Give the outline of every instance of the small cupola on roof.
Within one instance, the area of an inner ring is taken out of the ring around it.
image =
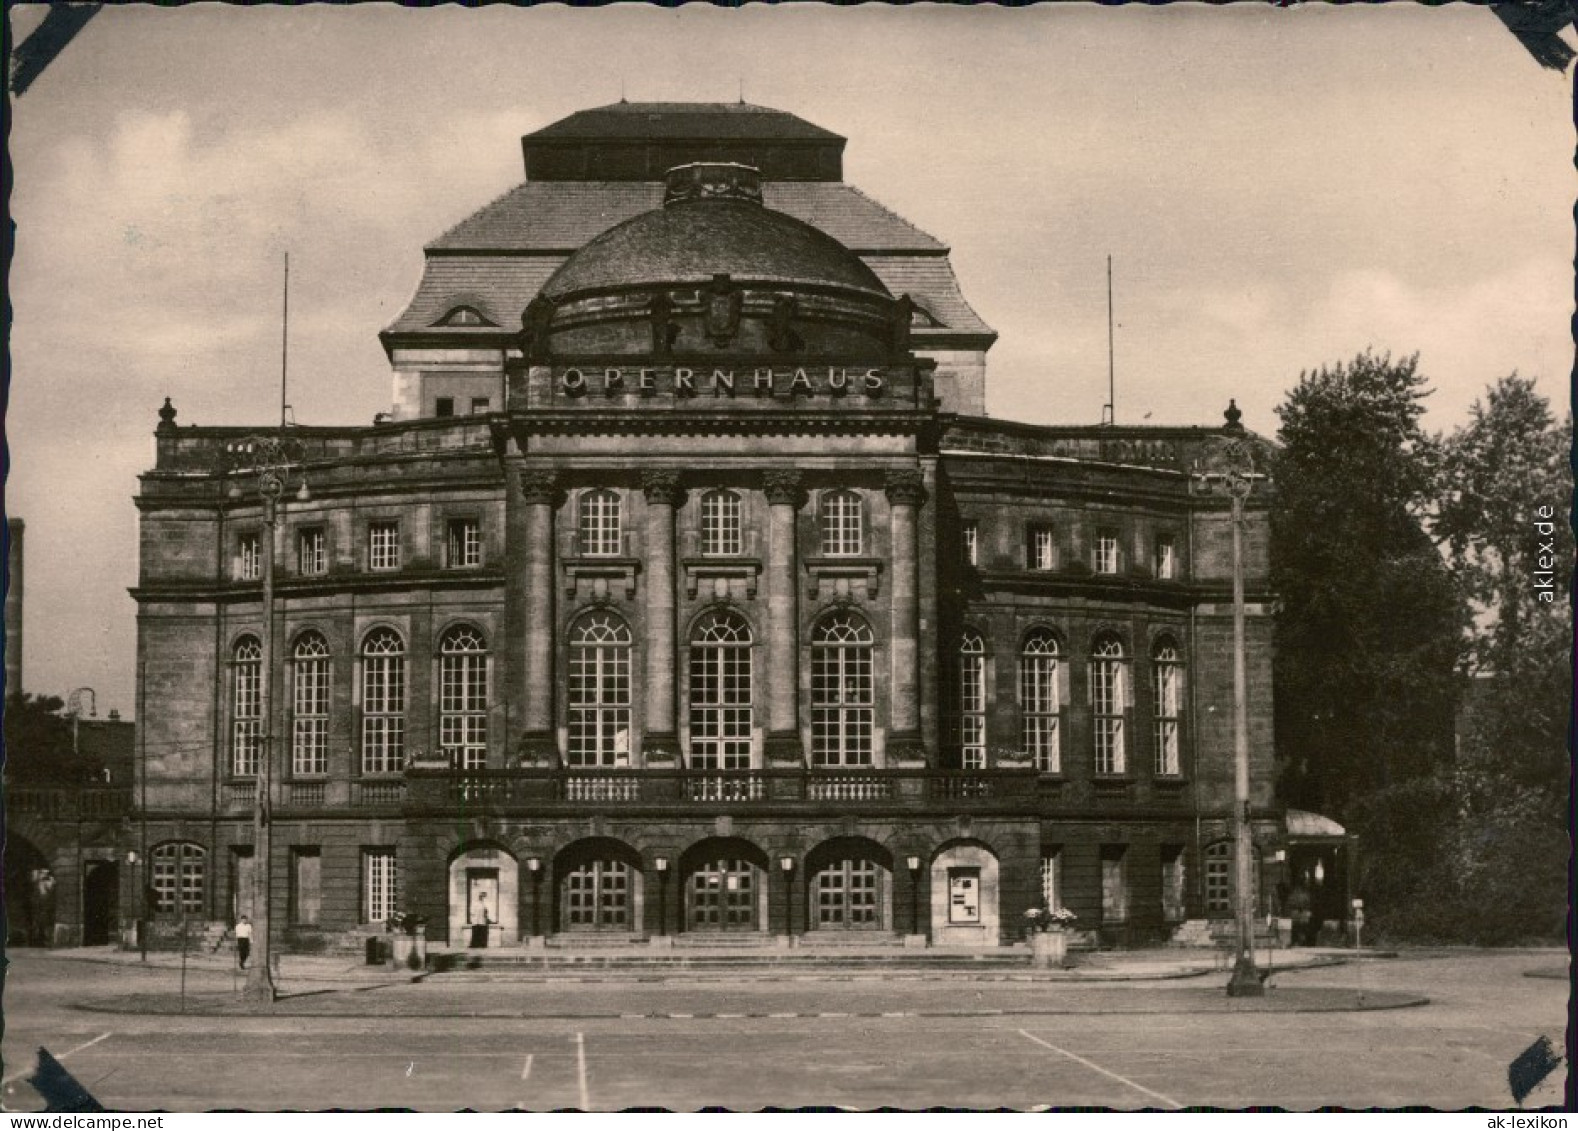
[[[539,355],[649,354],[657,357],[700,353],[888,356],[894,348],[896,318],[909,322],[908,304],[898,302],[859,256],[814,226],[763,206],[760,171],[737,163],[709,162],[682,165],[666,173],[663,205],[612,228],[571,256],[547,281],[523,320],[530,348]]]

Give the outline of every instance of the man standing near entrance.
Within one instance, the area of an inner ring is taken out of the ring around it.
[[[252,925],[248,917],[244,915],[238,919],[235,930],[239,968],[246,969],[251,947]]]

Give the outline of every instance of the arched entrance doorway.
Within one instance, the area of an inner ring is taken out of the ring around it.
[[[892,928],[892,856],[886,849],[872,840],[859,837],[844,837],[828,841],[816,847],[806,858],[808,912],[807,921],[810,930],[884,931]]]
[[[710,838],[693,846],[682,855],[680,864],[684,893],[684,927],[690,932],[765,932],[767,902],[766,879],[768,869],[766,855],[753,844],[738,838]]]
[[[83,946],[108,945],[114,940],[119,920],[119,868],[114,860],[91,860],[84,863],[83,896]]]
[[[12,827],[7,829],[4,859],[5,907],[9,946],[47,946],[53,942],[55,915],[55,880],[50,861],[34,844]]]
[[[496,946],[513,944],[519,940],[518,900],[519,886],[517,861],[508,851],[496,845],[481,843],[464,847],[452,859],[449,866],[448,906],[448,941],[451,946]]]
[[[641,930],[644,901],[643,874],[640,857],[628,844],[608,838],[591,838],[569,845],[555,858],[555,878],[558,930],[566,932],[599,932],[615,934],[632,934]]]

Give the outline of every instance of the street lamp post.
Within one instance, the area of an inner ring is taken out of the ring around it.
[[[247,1001],[272,1003],[278,994],[273,978],[271,914],[273,745],[272,684],[275,648],[274,569],[279,506],[284,495],[288,475],[300,462],[300,445],[282,436],[251,436],[240,445],[240,451],[258,477],[257,490],[262,503],[263,530],[260,541],[261,604],[263,613],[261,666],[258,697],[261,726],[253,810],[254,838],[254,904],[253,911],[254,955],[242,994]],[[303,481],[297,497],[305,500],[308,491]]]
[[[1202,457],[1194,468],[1193,479],[1202,491],[1223,490],[1231,500],[1231,560],[1233,605],[1234,771],[1234,822],[1237,937],[1234,969],[1226,990],[1230,997],[1264,996],[1264,985],[1254,961],[1253,845],[1250,821],[1250,770],[1249,766],[1243,542],[1244,505],[1253,488],[1256,475],[1253,450],[1247,439],[1235,401],[1230,401],[1223,431],[1229,438]]]

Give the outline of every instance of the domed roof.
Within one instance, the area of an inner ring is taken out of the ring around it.
[[[632,218],[597,237],[573,254],[543,285],[542,294],[557,300],[575,293],[612,288],[709,283],[717,274],[728,274],[735,283],[802,284],[850,289],[885,298],[892,296],[872,270],[852,251],[814,226],[763,206],[756,171],[740,165],[686,165],[670,172],[664,206]]]

